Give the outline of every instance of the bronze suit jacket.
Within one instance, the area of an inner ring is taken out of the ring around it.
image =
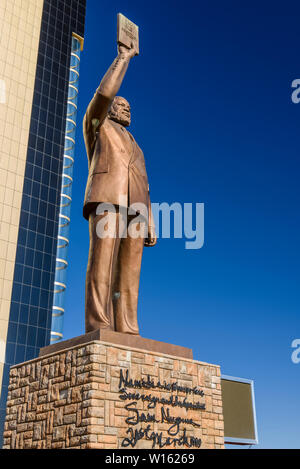
[[[150,201],[148,181],[143,153],[132,136],[125,127],[107,118],[107,114],[111,101],[103,96],[97,91],[87,109],[83,123],[83,130],[89,165],[89,172],[85,195],[83,213],[84,217],[88,220],[90,212],[99,204],[104,202],[119,205],[121,200],[128,206],[136,202],[144,203],[149,208]]]

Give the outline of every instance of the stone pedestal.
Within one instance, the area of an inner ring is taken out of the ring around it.
[[[222,407],[220,367],[186,358],[97,340],[88,343],[80,343],[69,348],[53,352],[11,368],[3,448],[158,448],[179,449],[224,448],[224,431]]]

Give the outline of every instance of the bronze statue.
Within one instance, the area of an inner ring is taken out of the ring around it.
[[[140,271],[143,246],[154,246],[156,242],[155,230],[152,216],[148,182],[143,153],[126,127],[130,125],[131,116],[129,103],[123,98],[116,96],[122,82],[131,59],[137,54],[132,42],[131,48],[118,44],[118,55],[106,73],[87,109],[83,123],[83,130],[89,166],[89,173],[84,202],[83,215],[89,221],[90,245],[86,279],[86,310],[85,315],[86,333],[97,329],[107,329],[119,332],[138,335],[137,308]],[[149,216],[148,231],[144,237],[120,236],[119,229],[122,220],[122,207],[128,215],[125,228],[138,214],[127,213],[129,206],[138,202],[144,204],[148,209]],[[98,238],[96,225],[106,213],[98,215],[96,210],[99,203],[111,203],[116,209],[116,237]]]

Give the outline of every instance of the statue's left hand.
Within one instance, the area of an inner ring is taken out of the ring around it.
[[[120,44],[118,44],[118,53],[119,55],[124,57],[130,59],[136,55],[136,50],[133,42],[132,41],[130,49],[125,46]]]
[[[154,246],[157,242],[157,237],[154,228],[149,226],[148,231],[148,236],[145,240],[144,243],[145,247],[150,247]]]

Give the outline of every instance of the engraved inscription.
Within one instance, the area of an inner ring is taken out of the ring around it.
[[[121,368],[119,383],[119,398],[125,402],[130,401],[124,406],[128,413],[128,417],[124,420],[129,427],[126,432],[128,436],[122,440],[121,447],[135,447],[139,440],[146,440],[152,442],[152,448],[158,447],[162,448],[166,446],[181,447],[181,446],[201,448],[201,439],[187,434],[187,426],[194,428],[199,428],[202,426],[192,418],[187,416],[178,416],[172,415],[171,408],[179,407],[187,410],[205,410],[205,403],[198,401],[193,402],[187,397],[192,395],[204,397],[204,391],[196,387],[192,387],[183,386],[176,382],[171,383],[156,381],[149,376],[145,379],[132,379],[129,375],[129,369],[124,373]],[[172,393],[168,398],[151,394],[150,390],[157,390],[168,391]],[[167,424],[167,431],[154,431],[152,428],[153,424]],[[138,401],[147,402],[147,412],[137,408]],[[159,419],[155,411],[158,405],[161,405],[160,410]],[[181,392],[187,395],[184,397],[180,397],[174,392]],[[131,388],[139,390],[145,390],[144,392],[134,391],[130,391],[126,388]]]

